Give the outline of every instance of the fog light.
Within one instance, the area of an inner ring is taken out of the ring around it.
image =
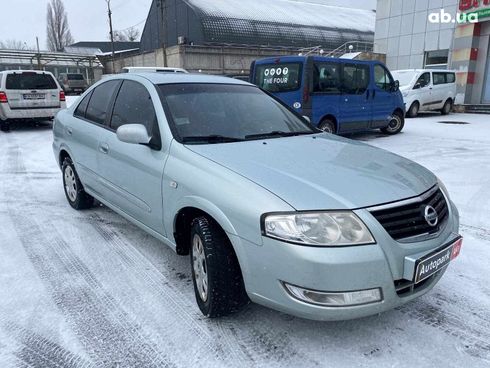
[[[360,305],[378,302],[382,301],[381,289],[377,288],[347,292],[329,292],[310,290],[288,284],[284,282],[283,284],[290,295],[297,299],[310,304],[332,307],[340,307]]]

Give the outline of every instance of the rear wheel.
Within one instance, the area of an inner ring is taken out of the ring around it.
[[[404,125],[404,121],[403,117],[400,113],[396,112],[390,117],[390,121],[387,127],[381,128],[382,132],[389,135],[393,135],[398,133],[403,129]]]
[[[6,132],[10,131],[10,125],[8,121],[6,121],[0,120],[0,130],[4,132]]]
[[[328,118],[326,118],[322,120],[318,127],[321,130],[327,133],[335,134],[336,130],[334,121]]]
[[[87,209],[93,206],[94,198],[85,192],[82,184],[79,179],[78,175],[76,171],[73,163],[71,159],[67,157],[64,161],[62,167],[63,180],[65,195],[71,207],[77,210]]]
[[[249,301],[246,293],[239,264],[230,242],[224,231],[213,221],[207,217],[203,216],[192,221],[190,243],[190,256],[193,282],[197,304],[204,315],[211,318],[224,316],[237,311]]]
[[[441,114],[443,115],[447,115],[451,112],[452,108],[452,102],[449,98],[445,103],[442,109],[441,110]]]
[[[416,101],[414,102],[413,102],[408,111],[407,115],[411,118],[413,118],[417,116],[419,111],[419,107],[420,107],[418,102]]]

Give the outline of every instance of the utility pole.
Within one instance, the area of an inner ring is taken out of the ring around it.
[[[41,59],[40,48],[39,43],[39,39],[36,35],[37,51],[37,56],[38,70],[42,70]]]
[[[115,59],[114,44],[114,38],[112,22],[112,13],[110,5],[110,1],[112,0],[106,0],[107,5],[108,9],[108,13],[110,30],[111,47],[112,51],[112,73],[115,73],[115,64],[114,57]]]

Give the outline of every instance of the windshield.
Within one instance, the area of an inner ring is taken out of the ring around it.
[[[301,82],[301,63],[277,63],[275,64],[264,64],[256,66],[255,77],[255,84],[269,92],[284,92],[293,91],[299,89]]]
[[[410,86],[417,74],[417,72],[411,71],[394,71],[393,70],[392,75],[394,79],[399,81],[399,85],[402,86]]]
[[[219,143],[268,138],[275,138],[294,135],[318,133],[316,129],[296,115],[285,106],[256,87],[244,85],[210,84],[168,84],[159,86],[162,93],[162,100],[177,140],[185,143],[196,144]]]

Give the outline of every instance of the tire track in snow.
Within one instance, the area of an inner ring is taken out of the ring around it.
[[[451,300],[439,293],[431,295],[431,299],[436,298],[433,303],[426,300],[427,297],[415,301],[395,309],[417,320],[430,327],[435,328],[459,340],[462,344],[464,352],[474,357],[486,360],[490,362],[490,331],[487,326],[490,326],[490,314],[481,311],[472,313],[468,310],[461,311],[461,313],[454,313],[451,307],[462,307],[460,301]],[[461,315],[467,315],[469,319],[461,319]]]
[[[35,216],[25,216],[19,209],[20,205],[36,198],[25,198],[23,195],[30,183],[24,181],[24,190],[19,191],[13,186],[7,185],[4,191],[7,196],[16,199],[17,207],[8,206],[8,211],[24,249],[31,262],[50,292],[53,300],[66,318],[77,336],[91,357],[95,358],[99,366],[138,367],[168,367],[173,366],[169,358],[163,355],[156,346],[152,345],[149,338],[143,334],[140,326],[127,315],[101,286],[90,271],[72,252],[68,244],[57,238],[48,239],[43,229],[52,227],[48,216],[39,220],[32,218]],[[19,145],[9,146],[9,155],[8,168],[25,172]],[[57,356],[58,361],[62,361],[63,357]],[[28,193],[34,193],[31,189]]]
[[[21,344],[21,349],[14,353],[20,362],[29,367],[58,368],[89,368],[96,367],[93,363],[87,361],[81,357],[65,349],[59,345],[31,331],[11,323],[8,323],[3,329],[13,337]]]
[[[318,363],[298,351],[290,340],[286,330],[278,331],[273,326],[269,326],[267,321],[259,325],[254,320],[250,324],[243,316],[246,310],[242,314],[210,321],[218,329],[223,345],[220,349],[224,349],[229,357],[227,364],[229,367],[232,358],[235,363],[244,362],[258,366],[263,365],[269,367],[275,362],[280,366],[284,365],[292,356],[301,357],[303,362],[308,362],[311,367]],[[171,307],[174,312],[177,308],[177,312],[186,317],[182,319],[189,325],[189,320],[199,320],[200,315],[188,312],[196,309],[195,305],[194,294],[185,294],[177,290],[169,281],[170,275],[163,270],[155,268],[141,252],[129,242],[123,236],[98,214],[95,213],[81,220],[91,224],[107,243],[110,246],[114,248],[116,253],[122,255],[122,259],[128,257],[127,266],[131,268],[131,274],[139,274],[144,279],[147,286],[153,290],[158,290],[164,300],[168,300],[169,294],[172,294],[170,299],[178,304]],[[193,332],[199,324],[192,326]],[[152,265],[151,270],[147,268],[148,264]]]

